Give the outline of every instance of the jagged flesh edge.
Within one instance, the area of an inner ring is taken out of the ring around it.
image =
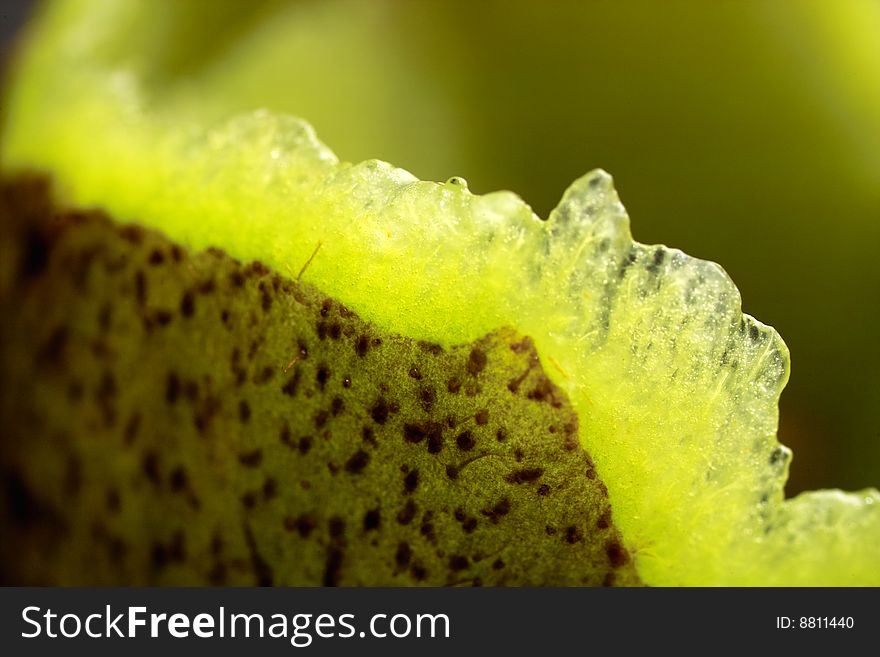
[[[597,170],[574,182],[545,223],[510,191],[474,196],[462,184],[419,181],[407,172],[376,160],[353,165],[339,161],[302,119],[259,111],[207,127],[164,116],[143,91],[136,68],[113,64],[101,54],[126,3],[94,6],[73,2],[55,4],[40,21],[33,46],[21,60],[5,118],[4,167],[39,167],[51,172],[71,204],[104,206],[117,218],[145,223],[194,248],[219,246],[240,259],[256,259],[309,281],[387,330],[448,345],[473,340],[505,324],[533,337],[544,361],[579,413],[582,440],[607,484],[618,522],[644,580],[653,584],[880,584],[872,553],[880,538],[880,497],[874,489],[851,494],[821,491],[783,502],[790,452],[776,441],[779,395],[789,375],[789,352],[776,332],[742,313],[739,292],[720,267],[665,247],[640,245],[632,240],[628,218],[606,173]]]

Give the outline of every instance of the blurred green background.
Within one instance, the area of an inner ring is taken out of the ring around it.
[[[788,493],[816,487],[858,488],[880,484],[880,334],[880,270],[876,253],[880,245],[880,0],[597,0],[576,2],[315,0],[250,2],[197,0],[186,3],[167,1],[169,34],[144,33],[144,52],[157,79],[155,92],[169,103],[200,86],[205,106],[217,116],[263,106],[300,115],[312,122],[322,140],[348,161],[382,158],[429,180],[464,175],[475,193],[511,188],[545,217],[571,181],[595,166],[612,172],[639,242],[667,244],[724,266],[741,290],[744,310],[778,329],[792,351],[792,376],[781,402],[780,439],[795,450]],[[171,50],[162,45],[191,38],[187,46]]]

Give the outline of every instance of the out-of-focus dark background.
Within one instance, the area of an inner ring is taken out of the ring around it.
[[[11,40],[28,15],[33,4],[32,0],[5,0],[0,8],[0,43],[2,46],[4,54]]]
[[[703,0],[650,0],[561,2],[497,1],[322,3],[321,36],[305,46],[316,74],[302,77],[302,94],[259,89],[258,103],[306,117],[343,160],[381,157],[430,180],[464,175],[475,192],[512,188],[545,217],[570,181],[597,166],[612,172],[639,242],[667,244],[721,264],[741,288],[744,310],[778,329],[792,351],[792,376],[781,402],[780,440],[795,450],[788,493],[816,487],[856,488],[880,484],[880,278],[877,251],[880,246],[880,0],[834,0],[710,2]],[[32,4],[5,0],[0,11],[3,52]],[[232,16],[248,3],[203,1],[205,16]],[[251,107],[256,99],[244,93],[229,109]]]

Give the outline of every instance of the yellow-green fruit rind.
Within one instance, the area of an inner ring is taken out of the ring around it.
[[[20,184],[0,187],[0,248],[3,258],[0,311],[8,319],[0,329],[3,385],[0,389],[0,423],[5,427],[0,449],[0,517],[4,528],[0,562],[3,583],[65,585],[200,584],[350,585],[638,585],[634,567],[614,525],[605,487],[577,439],[577,419],[563,394],[546,377],[530,340],[507,329],[449,349],[380,331],[338,303],[255,262],[244,266],[218,251],[193,254],[152,231],[114,225],[97,213],[63,213],[47,204],[44,188]]]
[[[424,182],[383,162],[340,163],[302,120],[261,111],[213,123],[211,108],[199,109],[199,96],[179,88],[170,109],[163,105],[161,69],[151,69],[149,30],[161,27],[150,3],[89,3],[74,0],[52,4],[34,33],[32,45],[23,55],[9,99],[3,165],[50,170],[69,200],[78,205],[102,204],[117,218],[141,221],[196,249],[217,245],[242,260],[259,259],[294,276],[309,261],[303,278],[386,331],[447,345],[473,341],[505,325],[532,337],[550,374],[569,397],[580,421],[580,437],[607,485],[617,521],[644,580],[652,584],[868,584],[880,582],[874,559],[880,526],[876,492],[807,496],[784,503],[782,489],[790,454],[775,441],[778,396],[788,376],[788,351],[776,332],[741,313],[739,293],[720,267],[663,247],[647,247],[632,242],[628,218],[606,174],[597,171],[573,183],[547,222],[541,222],[519,198],[506,191],[475,197],[462,184]],[[814,510],[825,519],[821,524],[803,522]]]

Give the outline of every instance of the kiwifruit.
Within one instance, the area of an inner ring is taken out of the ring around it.
[[[212,51],[228,67],[250,62],[248,47],[219,55],[196,40],[157,40],[198,23],[198,4],[165,3],[172,13],[156,21],[155,3],[63,1],[48,5],[15,68],[4,114],[3,268],[2,439],[5,580],[30,583],[587,584],[870,584],[879,581],[873,553],[880,533],[880,494],[821,491],[786,501],[782,492],[791,453],[776,441],[779,395],[789,376],[789,352],[777,332],[742,313],[739,293],[722,268],[667,247],[636,244],[609,175],[596,170],[573,182],[545,222],[510,191],[475,196],[461,177],[430,183],[381,161],[341,163],[304,120],[265,109],[221,118],[219,99],[238,91],[211,66]]]

